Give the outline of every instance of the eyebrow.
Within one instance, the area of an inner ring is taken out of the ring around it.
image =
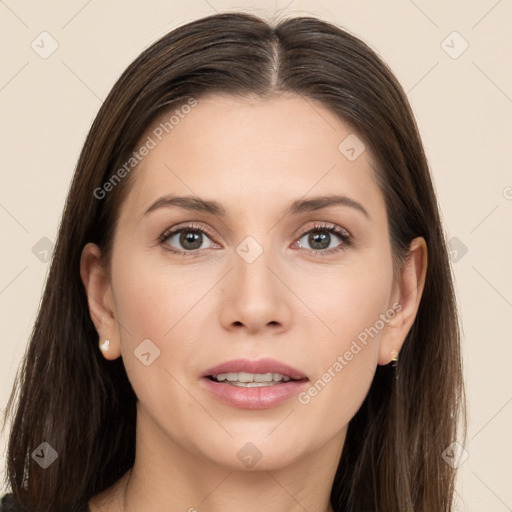
[[[166,195],[155,201],[145,212],[144,216],[160,208],[176,206],[188,210],[209,213],[219,217],[226,217],[227,213],[223,206],[219,203],[215,201],[202,199],[196,196],[182,196]],[[358,202],[344,195],[329,195],[327,196],[321,196],[308,199],[300,199],[293,202],[285,209],[284,216],[319,210],[330,206],[339,205],[353,208],[361,212],[368,218],[370,217],[366,209]]]

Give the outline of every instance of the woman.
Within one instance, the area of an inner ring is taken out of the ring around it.
[[[170,32],[141,54],[121,76],[99,111],[82,150],[65,208],[48,280],[21,374],[7,406],[13,424],[8,445],[9,510],[66,511],[261,510],[360,511],[449,511],[453,505],[455,469],[441,455],[456,439],[458,420],[464,425],[463,392],[457,314],[448,260],[437,204],[417,127],[405,94],[387,66],[365,43],[334,25],[309,17],[287,18],[274,26],[250,14],[226,13],[200,19]]]

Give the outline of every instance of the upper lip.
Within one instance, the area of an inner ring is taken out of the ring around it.
[[[286,364],[271,358],[264,358],[259,360],[239,359],[224,362],[213,367],[205,371],[202,375],[202,377],[216,376],[223,373],[235,373],[244,372],[256,374],[277,373],[298,380],[307,378],[302,372]]]

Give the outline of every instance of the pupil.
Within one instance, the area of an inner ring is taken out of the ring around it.
[[[202,243],[202,233],[195,231],[187,231],[181,233],[180,238],[180,242],[184,248],[193,250],[201,247]]]
[[[312,247],[317,250],[320,249],[324,249],[328,247],[330,242],[330,234],[324,232],[312,231],[309,236],[309,242]],[[315,246],[315,244],[320,244],[319,246]]]

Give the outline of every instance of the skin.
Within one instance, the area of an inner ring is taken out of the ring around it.
[[[90,500],[90,511],[180,510],[237,511],[332,511],[328,499],[349,423],[366,397],[377,365],[388,364],[400,349],[416,315],[423,288],[427,259],[425,240],[416,238],[400,275],[394,275],[384,199],[376,181],[369,150],[350,162],[337,148],[352,130],[319,103],[289,94],[269,100],[241,100],[217,95],[200,98],[197,106],[138,164],[122,207],[115,236],[110,270],[101,266],[99,247],[89,243],[82,252],[81,275],[87,292],[91,315],[101,340],[111,340],[104,356],[111,361],[121,356],[138,400],[136,459],[133,469],[113,486]],[[200,373],[229,359],[274,357],[302,371],[314,384],[361,333],[397,302],[402,308],[306,405],[293,398],[277,406],[258,411],[231,407],[216,400],[201,386]],[[226,210],[225,218],[172,206],[144,213],[161,195],[192,195],[220,202]],[[186,251],[178,236],[162,242],[158,238],[170,227],[189,221],[209,229],[196,258],[173,253],[168,248]],[[283,217],[285,209],[293,200],[341,193],[362,204],[369,217],[354,207],[339,205]],[[304,234],[314,230],[315,221],[343,227],[354,238],[351,247],[332,234],[329,248],[342,247],[337,253],[311,255],[312,243]],[[235,248],[249,235],[261,245],[263,253],[250,264],[238,255]],[[160,350],[160,356],[147,367],[133,354],[136,347],[148,337]],[[250,441],[263,456],[252,468],[245,467],[236,453]]]

